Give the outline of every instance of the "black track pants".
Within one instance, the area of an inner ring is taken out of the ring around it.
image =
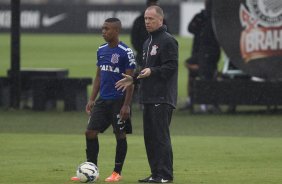
[[[144,134],[144,138],[147,156],[153,177],[160,177],[164,179],[173,180],[173,156],[169,128],[171,120],[173,108],[167,104],[144,104],[143,119]]]

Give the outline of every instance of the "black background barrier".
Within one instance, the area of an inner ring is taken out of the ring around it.
[[[101,33],[101,27],[105,19],[111,17],[117,17],[122,21],[123,27],[123,33],[129,33],[131,29],[134,19],[144,11],[145,6],[128,5],[118,6],[96,5],[56,5],[48,4],[50,5],[21,5],[21,31],[27,33]],[[179,34],[179,24],[180,20],[179,5],[162,5],[170,32],[174,34]],[[6,5],[1,5],[0,10],[0,32],[9,32],[10,30],[11,21],[10,17],[11,15],[10,6]]]
[[[211,81],[201,80],[194,80],[192,84],[192,99],[193,103],[198,104],[215,104],[222,105],[220,104],[231,105],[282,105],[282,81],[273,81],[257,82],[249,80],[239,80],[234,79],[234,80]]]

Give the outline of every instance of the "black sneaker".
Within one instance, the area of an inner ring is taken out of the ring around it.
[[[153,178],[149,179],[148,183],[173,183],[173,180],[170,180],[157,177],[158,178]]]
[[[138,182],[141,183],[149,183],[150,180],[152,180],[152,175],[150,175],[150,176],[143,179],[139,179]]]

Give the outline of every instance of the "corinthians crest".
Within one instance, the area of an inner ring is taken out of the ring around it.
[[[158,46],[157,45],[153,45],[150,53],[151,57],[152,55],[156,55],[157,53]]]
[[[239,12],[241,24],[244,30],[241,33],[240,44],[241,54],[246,63],[253,59],[282,55],[282,0],[246,0],[246,4],[241,3]]]
[[[119,59],[120,55],[116,53],[114,54],[112,54],[111,61],[111,63],[115,64],[119,62]]]
[[[246,3],[252,15],[257,19],[258,23],[259,24],[266,27],[277,26],[281,26],[282,24],[282,1],[280,0],[247,0]]]

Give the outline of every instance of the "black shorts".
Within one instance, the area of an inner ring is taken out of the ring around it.
[[[88,121],[88,124],[87,129],[90,130],[97,130],[102,133],[111,125],[112,125],[114,133],[125,132],[128,134],[132,134],[132,127],[130,118],[129,118],[125,121],[121,121],[119,117],[119,114],[123,104],[123,99],[109,100],[105,100],[98,98],[100,99],[96,100],[95,104],[92,109],[90,117]]]

